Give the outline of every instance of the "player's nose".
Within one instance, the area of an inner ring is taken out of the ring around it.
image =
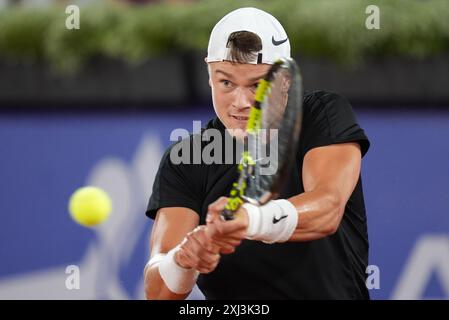
[[[251,107],[253,103],[254,95],[252,91],[250,89],[238,87],[235,93],[233,106],[241,111],[251,108]]]

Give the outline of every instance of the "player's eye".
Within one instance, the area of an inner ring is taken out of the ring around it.
[[[232,82],[228,80],[224,79],[219,81],[221,82],[220,83],[226,88],[230,88],[232,86]]]
[[[251,88],[251,91],[255,92],[258,86],[259,82],[255,82],[257,83],[252,84],[250,88]]]

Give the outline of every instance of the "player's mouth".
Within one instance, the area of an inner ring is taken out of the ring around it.
[[[240,121],[244,122],[248,120],[250,118],[247,116],[241,116],[231,115],[232,118],[238,121]]]

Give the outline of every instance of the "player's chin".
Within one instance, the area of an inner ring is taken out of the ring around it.
[[[229,118],[230,126],[228,129],[233,136],[237,138],[241,137],[242,138],[246,136],[247,135],[246,130],[247,122],[247,118],[238,118],[231,116]]]
[[[228,131],[230,134],[230,135],[234,137],[238,140],[243,140],[247,135],[247,133],[245,129],[243,128],[231,128],[233,129],[228,129]]]

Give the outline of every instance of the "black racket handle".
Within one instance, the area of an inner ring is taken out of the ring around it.
[[[228,209],[224,209],[221,213],[222,216],[224,220],[229,221],[229,220],[233,220],[234,218],[234,213],[233,211]]]

